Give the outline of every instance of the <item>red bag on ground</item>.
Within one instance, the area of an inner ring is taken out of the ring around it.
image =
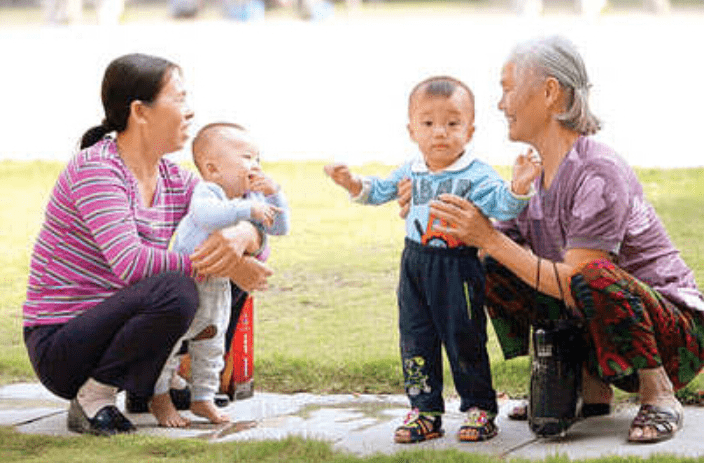
[[[253,380],[253,297],[249,295],[243,306],[228,350],[225,355],[225,366],[221,375],[221,393],[227,394],[231,400],[239,400],[251,397],[254,393]]]

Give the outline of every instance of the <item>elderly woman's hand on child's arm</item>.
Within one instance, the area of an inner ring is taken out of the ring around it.
[[[212,233],[196,250],[190,257],[197,275],[202,276],[220,276],[230,279],[242,289],[248,291],[267,289],[267,279],[273,272],[266,266],[252,257],[245,255],[255,253],[261,245],[261,234],[251,223],[243,221],[233,227]]]
[[[450,194],[442,194],[430,204],[430,213],[449,225],[434,225],[433,230],[448,234],[456,238],[469,246],[473,246],[481,249],[487,247],[491,239],[496,236],[497,232],[491,222],[481,211],[478,207],[466,199]]]

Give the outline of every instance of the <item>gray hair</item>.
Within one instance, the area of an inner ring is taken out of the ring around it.
[[[590,135],[596,133],[601,127],[601,121],[589,110],[588,99],[591,84],[588,78],[585,65],[575,46],[568,40],[560,36],[550,36],[550,37],[534,39],[520,44],[514,48],[507,60],[515,65],[515,71],[517,75],[527,70],[534,70],[542,78],[554,77],[566,92],[568,97],[568,107],[565,112],[557,116],[562,125],[583,135]]]

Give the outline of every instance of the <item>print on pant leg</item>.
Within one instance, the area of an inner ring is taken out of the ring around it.
[[[468,284],[465,280],[463,283],[463,287],[468,317],[471,321],[473,317],[472,314],[472,306],[469,288]],[[471,293],[474,294],[474,292]]]
[[[425,360],[419,356],[408,358],[409,359],[404,359],[403,364],[405,380],[405,388],[408,395],[412,397],[416,397],[422,393],[430,393],[432,389],[428,383],[428,376],[422,372],[425,365]]]

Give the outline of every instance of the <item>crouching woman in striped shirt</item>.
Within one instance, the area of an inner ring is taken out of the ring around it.
[[[23,306],[24,337],[30,360],[42,384],[59,397],[71,400],[67,425],[74,431],[108,435],[135,430],[133,424],[114,406],[117,390],[148,397],[173,346],[189,326],[197,308],[198,296],[192,275],[227,277],[245,291],[265,288],[270,269],[247,255],[258,251],[262,239],[257,229],[246,221],[227,231],[215,233],[191,256],[168,251],[168,244],[178,223],[186,213],[198,177],[162,157],[184,147],[193,113],[187,104],[180,66],[161,58],[134,53],[113,60],[106,69],[101,89],[105,117],[102,124],[87,131],[81,141],[81,149],[70,161],[57,180],[47,206],[44,221],[32,253],[26,300]]]

